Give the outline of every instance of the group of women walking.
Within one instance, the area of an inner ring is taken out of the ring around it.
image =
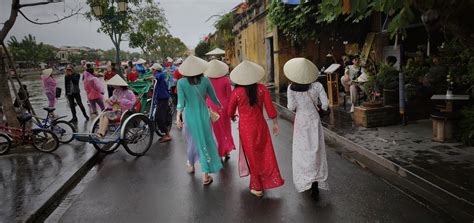
[[[239,120],[239,153],[238,168],[240,177],[250,176],[250,192],[257,197],[262,197],[265,190],[279,187],[284,184],[284,180],[281,176],[268,126],[263,112],[264,107],[268,117],[273,121],[272,131],[274,135],[279,135],[278,115],[273,105],[270,94],[265,85],[258,83],[265,75],[265,70],[258,64],[248,61],[244,61],[240,64],[228,75],[229,69],[226,64],[218,60],[206,61],[194,56],[189,56],[178,69],[183,78],[177,82],[178,97],[176,123],[178,128],[184,128],[188,144],[188,156],[187,171],[193,174],[195,170],[194,165],[196,161],[200,161],[204,185],[208,185],[214,181],[210,174],[219,172],[223,166],[223,162],[229,158],[230,153],[235,147],[231,131],[231,121]],[[319,194],[318,188],[327,189],[327,164],[322,129],[317,104],[319,100],[322,104],[321,109],[326,110],[328,106],[327,97],[321,84],[315,81],[319,72],[316,66],[311,62],[303,58],[296,58],[289,61],[285,66],[285,74],[293,83],[288,86],[288,109],[296,111],[293,147],[293,171],[294,183],[299,193],[311,189],[312,194],[316,199]],[[235,84],[235,89],[231,89],[231,81]]]

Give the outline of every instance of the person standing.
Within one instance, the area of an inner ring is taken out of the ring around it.
[[[208,66],[206,61],[195,56],[189,56],[179,68],[180,73],[185,77],[178,81],[178,98],[176,122],[178,128],[183,128],[183,120],[181,120],[181,115],[184,110],[183,118],[191,135],[192,139],[195,143],[199,154],[201,167],[203,174],[203,184],[208,185],[213,182],[213,178],[208,174],[216,173],[223,167],[219,157],[216,143],[212,132],[209,113],[206,104],[205,99],[209,96],[213,103],[220,107],[220,103],[208,78],[204,77],[203,74],[206,70]],[[189,166],[188,169],[195,168]]]
[[[115,69],[115,64],[113,63],[108,65],[107,64],[106,72],[104,74],[104,81],[107,81],[113,78],[117,73]],[[113,92],[114,88],[111,86],[107,86],[108,94],[109,97],[112,97]]]
[[[84,81],[84,88],[87,94],[87,97],[89,101],[91,108],[91,117],[92,115],[96,115],[98,114],[97,107],[98,105],[100,107],[101,111],[105,109],[103,97],[104,93],[104,85],[102,81],[97,77],[94,74],[94,70],[89,63],[88,65],[87,63],[86,69],[84,72],[83,77]]]
[[[273,134],[279,135],[279,126],[277,120],[277,113],[273,105],[268,89],[262,84],[256,83],[264,77],[265,71],[261,66],[252,62],[244,60],[231,72],[230,77],[233,82],[237,85],[232,94],[229,103],[228,114],[234,121],[236,118],[236,111],[238,107],[239,121],[239,135],[241,148],[239,158],[239,173],[241,177],[250,176],[250,192],[257,197],[262,197],[265,190],[275,188],[283,185],[284,181],[281,176],[274,150],[270,134],[263,112],[264,105],[268,116],[273,120]]]
[[[56,99],[56,93],[57,83],[53,76],[52,77],[53,69],[51,68],[42,71],[41,80],[42,78],[43,87],[46,97],[47,95],[48,103],[48,107],[53,108],[55,107]]]
[[[161,72],[163,68],[159,63],[152,64],[151,70],[153,77],[147,79],[154,79],[155,81],[153,93],[154,93],[154,98],[153,96],[154,104],[155,118],[157,122],[159,130],[166,134],[158,141],[161,143],[168,142],[172,140],[170,133],[170,128],[172,121],[172,114],[170,106],[170,95],[165,77],[165,75]]]
[[[215,122],[212,125],[216,139],[217,140],[219,156],[225,160],[228,160],[230,157],[230,152],[235,149],[234,141],[232,136],[231,125],[231,120],[228,114],[227,110],[230,96],[231,96],[231,86],[230,81],[227,75],[229,71],[229,67],[224,63],[220,61],[216,60],[209,61],[209,67],[204,73],[209,79],[223,108],[221,113],[219,112],[217,107],[213,105],[212,101],[208,97],[207,101],[207,105],[214,111],[218,112],[221,117]]]
[[[134,65],[132,65],[131,71],[127,73],[127,81],[130,82],[134,82],[138,80],[139,78],[139,74],[136,69]]]
[[[328,98],[321,83],[315,82],[318,78],[319,72],[318,68],[310,61],[304,58],[295,58],[290,60],[285,64],[283,69],[286,76],[292,83],[288,87],[287,95],[288,101],[287,106],[289,110],[296,111],[294,124],[292,165],[293,169],[293,181],[298,192],[303,192],[311,189],[313,198],[317,199],[319,195],[319,188],[327,190],[328,186],[326,181],[328,176],[328,170],[324,138],[323,131],[317,105],[320,100],[322,109],[328,110]]]
[[[87,122],[89,119],[86,110],[82,102],[79,85],[80,79],[80,74],[76,72],[75,73],[72,65],[68,65],[66,68],[65,83],[65,90],[66,94],[72,114],[73,118],[69,121],[72,122],[77,122],[76,107],[77,104],[81,109],[82,113],[86,120]]]

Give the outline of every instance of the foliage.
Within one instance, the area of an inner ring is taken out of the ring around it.
[[[464,93],[465,90],[474,84],[474,55],[473,51],[461,43],[460,39],[454,38],[445,43],[440,49],[440,59],[442,64],[448,68],[448,73],[451,74],[455,87],[459,92],[457,93]]]
[[[235,35],[232,30],[233,30],[234,22],[234,17],[233,13],[228,13],[223,15],[219,17],[219,18],[214,24],[215,29],[216,27],[216,31],[215,33],[216,37],[215,41],[212,42],[212,48],[218,47],[221,48],[226,48],[224,49],[232,48],[234,44]]]
[[[417,52],[417,56],[413,59],[411,58],[407,60],[407,64],[404,68],[405,74],[405,83],[413,85],[420,85],[424,76],[429,73],[429,68],[426,64],[423,58],[423,56],[421,52]]]
[[[399,85],[399,74],[398,69],[397,71],[395,67],[388,65],[390,64],[383,63],[380,67],[379,72],[377,76],[378,81],[384,89],[389,89],[391,90],[398,89]]]
[[[278,0],[272,0],[269,6],[268,12],[268,16],[270,24],[278,27],[278,29],[282,31],[284,35],[291,39],[293,41],[301,43],[307,40],[313,40],[317,39],[318,35],[318,28],[320,27],[317,23],[318,9],[318,5],[316,4],[320,1],[313,0],[309,0],[305,2],[298,5],[290,5],[282,3],[282,1]]]
[[[47,62],[55,60],[56,48],[52,46],[37,42],[35,37],[29,34],[20,41],[14,36],[11,36],[10,39],[7,43],[15,60],[18,61],[26,61],[36,65],[40,62]]]
[[[91,20],[93,19],[99,21],[101,25],[98,30],[98,32],[101,32],[109,36],[116,49],[116,52],[120,52],[120,44],[123,40],[123,36],[130,30],[130,24],[133,13],[130,6],[126,12],[119,12],[115,0],[87,0],[88,5],[91,7],[91,12],[86,13],[86,17]],[[151,3],[153,0],[128,0],[128,4],[132,6],[139,6],[143,2]],[[104,14],[99,16],[94,14],[92,10],[94,6],[100,6]],[[120,62],[120,56],[118,53],[115,58],[116,62]]]
[[[110,61],[114,61],[115,59],[116,50],[112,48],[113,49],[111,49],[104,51],[102,57],[100,58],[101,60]],[[120,53],[120,58],[122,58],[125,60],[131,60],[134,58],[140,57],[142,55],[135,56],[136,53],[132,53],[125,51],[121,50]]]
[[[392,19],[388,25],[388,31],[393,34],[395,34],[415,20],[415,14],[413,6],[413,0],[350,0],[350,7],[348,11],[344,11],[343,1],[323,0],[319,5],[320,13],[318,16],[318,23],[330,23],[335,21],[339,17],[345,17],[346,21],[358,22],[368,17],[375,12],[380,12],[388,14],[392,16]]]
[[[202,42],[199,42],[195,49],[195,54],[197,57],[204,58],[206,53],[209,52],[210,48],[210,44],[209,43],[205,41],[200,41]]]
[[[129,35],[129,46],[133,48],[140,48],[145,55],[158,54],[160,49],[159,42],[160,37],[169,35],[168,24],[167,20],[164,14],[164,10],[160,7],[158,3],[153,2],[150,4],[146,4],[138,7],[131,16],[131,23]]]
[[[459,137],[462,142],[467,145],[474,145],[474,107],[470,107],[463,110],[462,111],[462,118],[459,123]]]
[[[158,37],[157,42],[158,48],[159,46],[159,51],[156,55],[159,59],[163,59],[167,57],[183,57],[188,49],[187,48],[185,44],[178,38],[171,35],[166,35]]]

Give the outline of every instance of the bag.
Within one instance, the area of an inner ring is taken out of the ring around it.
[[[220,115],[216,112],[212,110],[212,109],[208,107],[208,110],[210,118],[213,123],[217,121],[220,117]]]
[[[210,118],[213,123],[217,121],[220,117],[220,116],[217,112],[213,111],[210,107],[208,107],[208,111]],[[198,90],[196,86],[195,87],[194,85],[195,89],[200,96],[204,103],[205,105],[206,103],[206,102],[203,97]]]
[[[60,98],[61,97],[62,89],[58,87],[56,89],[56,98]]]

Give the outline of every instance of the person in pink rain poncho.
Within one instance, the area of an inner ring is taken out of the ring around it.
[[[56,90],[57,84],[56,80],[52,77],[53,70],[54,69],[50,68],[42,71],[41,80],[42,78],[43,87],[46,97],[47,95],[48,103],[48,107],[53,108],[55,107],[56,99]]]
[[[97,106],[99,106],[101,110],[101,111],[105,109],[103,97],[104,93],[104,85],[103,83],[99,78],[94,75],[94,69],[90,66],[92,65],[88,64],[85,71],[83,76],[84,80],[84,88],[87,94],[87,97],[90,104],[92,110],[91,115],[96,115],[98,114],[97,110]]]

